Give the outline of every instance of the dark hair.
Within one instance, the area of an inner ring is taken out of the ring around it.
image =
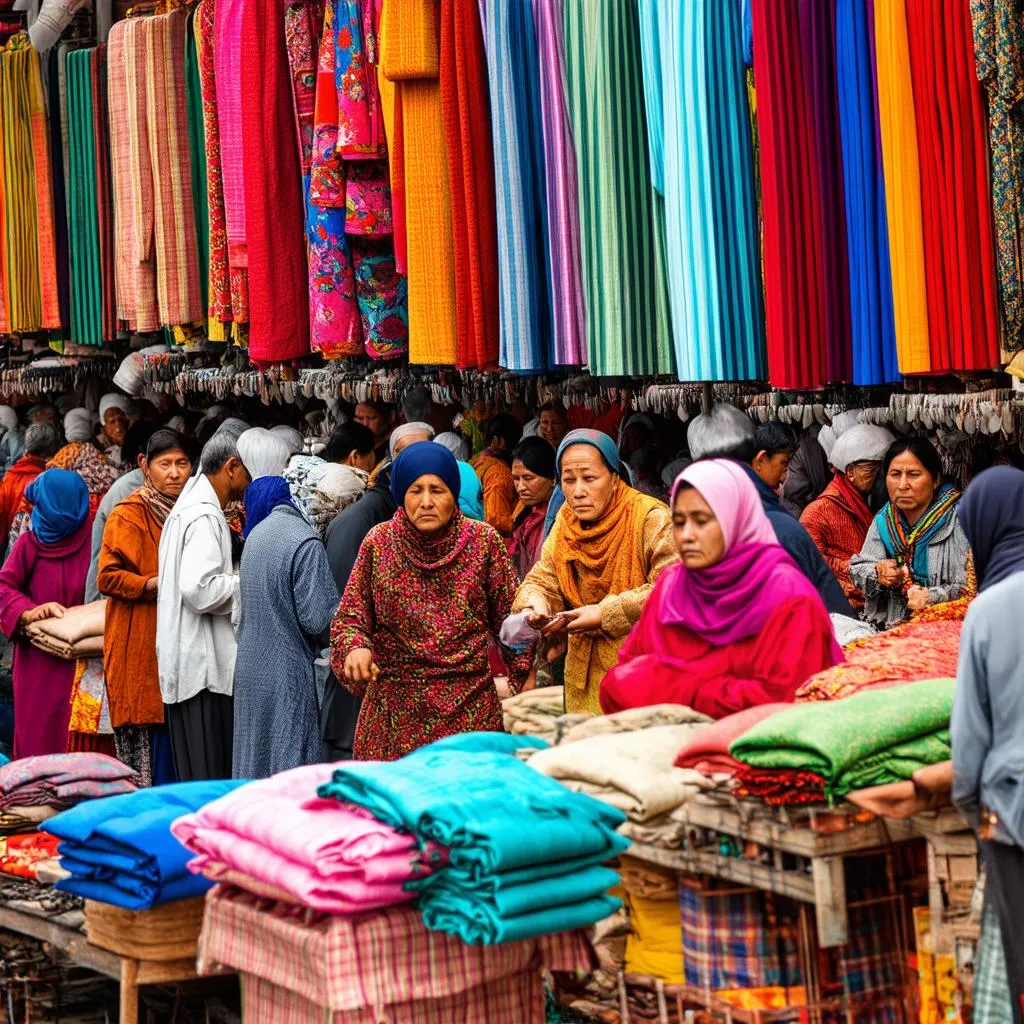
[[[762,424],[757,425],[754,436],[755,455],[763,451],[770,457],[782,454],[792,455],[798,449],[798,438],[792,427],[778,421],[768,421]]]
[[[156,429],[153,424],[143,420],[138,420],[126,431],[124,440],[121,447],[121,462],[135,469],[139,456],[147,454],[147,446]]]
[[[541,405],[538,411],[538,417],[545,412],[553,412],[559,415],[563,421],[568,422],[568,415],[566,410],[560,402],[550,401]]]
[[[357,402],[355,406],[364,405],[373,408],[376,413],[383,417],[388,417],[396,412],[396,406],[381,400],[367,400]]]
[[[883,478],[888,475],[891,465],[895,458],[903,454],[908,453],[916,457],[937,483],[941,479],[943,471],[941,459],[934,445],[924,437],[908,437],[894,441],[885,454],[883,462]]]
[[[489,445],[496,438],[502,438],[511,447],[516,445],[522,437],[522,426],[516,418],[508,413],[499,413],[489,420],[486,430],[486,440]]]
[[[555,450],[547,441],[539,437],[531,436],[522,439],[512,452],[512,461],[520,460],[531,473],[553,480],[557,479],[557,473],[555,461]]]
[[[178,431],[166,427],[155,430],[149,438],[145,453],[147,460],[151,460],[169,451],[179,449],[185,453],[191,460],[191,456],[184,438]]]
[[[367,426],[354,422],[349,422],[341,425],[334,430],[321,454],[324,461],[342,463],[354,451],[361,455],[369,454],[375,450],[375,438],[373,433]]]

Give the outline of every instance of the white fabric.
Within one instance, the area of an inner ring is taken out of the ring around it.
[[[394,429],[390,436],[389,443],[389,453],[393,459],[395,456],[395,447],[398,441],[411,434],[418,433],[424,433],[428,435],[428,439],[433,440],[435,436],[435,432],[433,428],[430,424],[424,422],[414,421],[415,422],[405,423]]]
[[[94,437],[92,414],[87,409],[77,408],[69,411],[65,416],[63,421],[65,438],[68,442],[87,441]]]
[[[18,427],[19,423],[17,412],[11,407],[7,405],[0,405],[0,435],[8,430],[14,429]]]
[[[831,458],[831,453],[837,441],[837,436],[835,431],[832,426],[826,425],[820,431],[818,435],[817,440],[824,451],[827,458]]]
[[[453,431],[446,431],[437,435],[434,439],[435,442],[440,444],[447,448],[459,461],[468,461],[469,449],[469,442],[461,435]]]
[[[302,453],[304,445],[302,434],[295,428],[284,424],[271,427],[271,433],[283,440],[289,450],[289,457]]]
[[[861,411],[857,410],[851,410],[838,414],[832,421],[832,428],[837,438],[841,437],[860,422]]]
[[[895,440],[894,435],[884,427],[870,424],[857,424],[841,434],[833,446],[829,458],[829,463],[841,472],[845,472],[850,464],[860,461],[882,462],[886,452]]]
[[[279,436],[264,428],[257,427],[246,430],[237,440],[237,451],[240,459],[254,481],[266,476],[282,476],[291,456],[288,446]]]
[[[162,696],[165,703],[180,703],[205,690],[224,695],[232,695],[237,642],[231,618],[239,601],[239,578],[232,569],[230,531],[213,486],[202,473],[189,481],[164,524],[159,547],[159,576],[156,648]]]
[[[99,415],[101,422],[104,420],[106,412],[110,409],[117,408],[123,412],[127,412],[130,400],[127,396],[117,393],[111,392],[106,394],[100,399],[99,408]]]

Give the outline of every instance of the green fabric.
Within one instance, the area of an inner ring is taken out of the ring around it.
[[[592,374],[601,376],[671,374],[675,368],[665,270],[664,202],[652,189],[642,73],[638,12],[635,3],[595,3],[591,0],[564,0],[566,83],[577,161],[581,250],[585,294],[588,366]]]
[[[189,135],[192,194],[198,247],[198,262],[202,304],[204,311],[208,309],[209,227],[207,197],[207,173],[205,143],[205,131],[199,70],[194,25],[195,11],[188,16],[185,44],[185,73],[186,101]]]
[[[823,776],[828,797],[840,797],[853,790],[905,780],[921,768],[950,758],[949,722],[955,688],[954,679],[936,679],[861,693],[845,699],[796,705],[767,718],[731,744],[730,753],[739,760],[758,769],[807,770]]]

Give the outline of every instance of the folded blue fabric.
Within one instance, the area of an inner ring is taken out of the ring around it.
[[[45,822],[42,829],[62,840],[58,850],[62,865],[72,876],[57,882],[58,889],[132,910],[148,909],[159,904],[203,894],[211,885],[204,877],[187,872],[186,865],[193,855],[170,833],[170,824],[179,816],[194,811],[246,783],[243,779],[174,784],[86,802]]]

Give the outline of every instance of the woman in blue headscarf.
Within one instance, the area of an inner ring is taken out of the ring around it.
[[[0,630],[14,642],[13,675],[15,710],[14,757],[19,757],[67,752],[75,662],[61,659],[34,647],[25,636],[25,627],[47,619],[61,618],[68,607],[82,604],[91,555],[91,526],[89,522],[89,490],[84,480],[76,473],[60,469],[48,469],[35,479],[26,490],[26,497],[32,504],[31,529],[16,540],[0,573]]]
[[[331,664],[337,679],[363,700],[354,746],[356,759],[392,760],[445,736],[472,730],[502,731],[501,707],[489,667],[488,651],[512,605],[517,579],[502,538],[490,525],[468,519],[458,508],[461,480],[458,462],[446,447],[427,441],[409,445],[391,466],[391,487],[398,509],[393,519],[372,529],[364,540],[344,593],[331,631]],[[530,656],[506,654],[514,690],[529,671]]]

